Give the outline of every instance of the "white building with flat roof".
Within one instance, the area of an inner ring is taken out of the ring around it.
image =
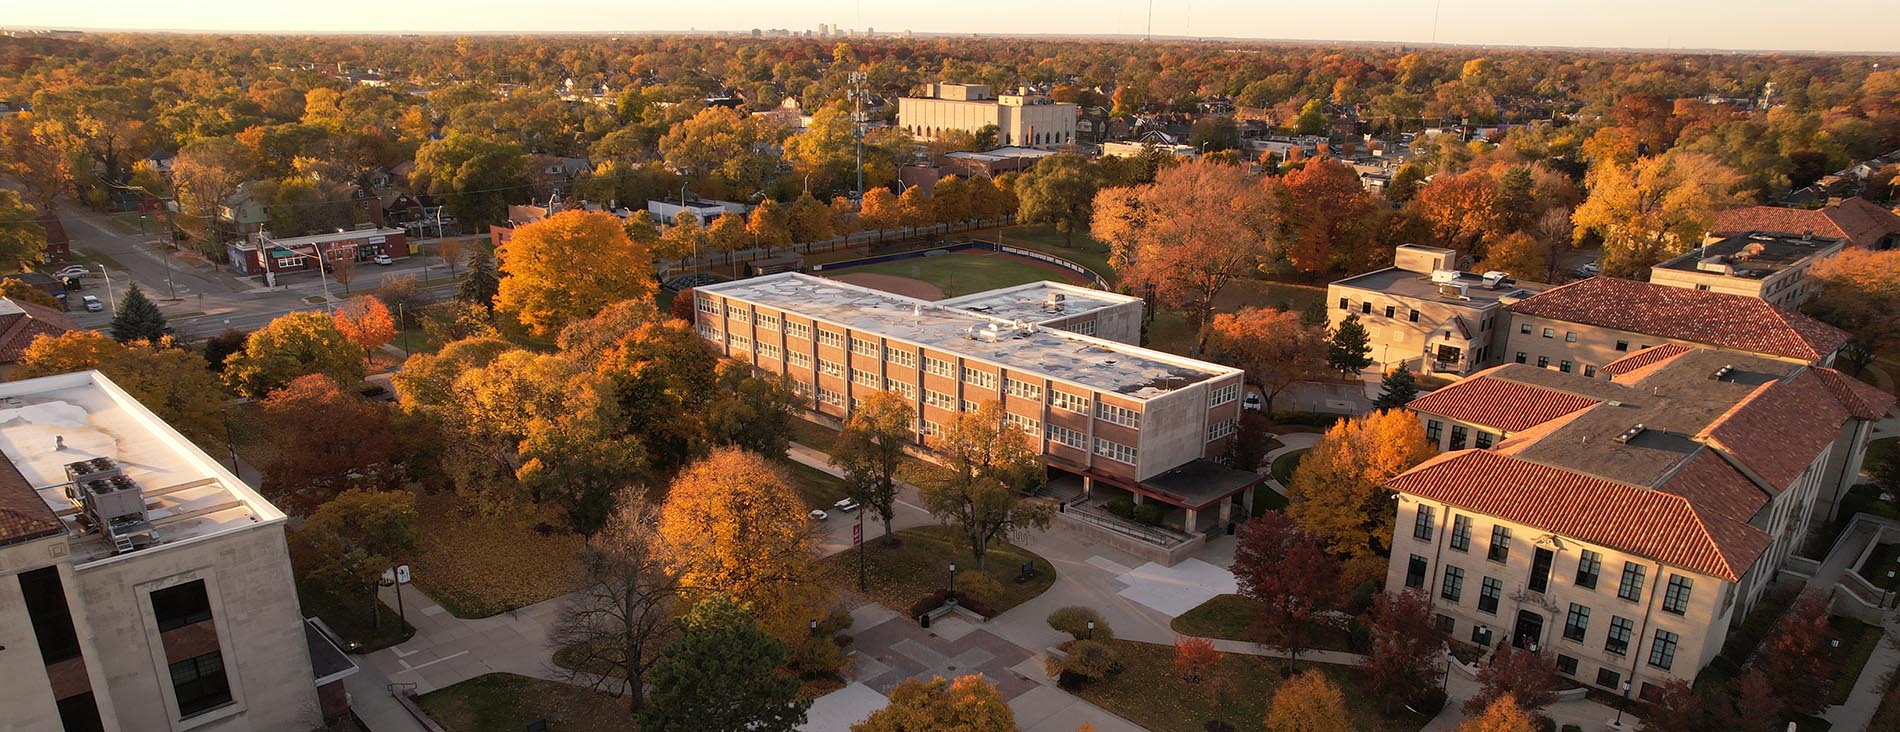
[[[1006,146],[1035,147],[1053,147],[1074,142],[1079,109],[1076,104],[1055,102],[1045,96],[1025,93],[1005,94],[992,98],[987,84],[929,84],[923,97],[899,97],[898,125],[911,135],[926,139],[936,139],[946,132],[959,131],[975,134],[987,126],[997,127],[997,143]]]
[[[307,632],[296,601],[282,512],[101,374],[87,371],[0,384],[0,578],[0,729],[126,732],[165,730],[312,730],[323,724]]]

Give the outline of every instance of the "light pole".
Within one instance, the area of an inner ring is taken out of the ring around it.
[[[110,306],[116,314],[116,296],[112,289],[109,272],[104,264],[98,264],[99,268],[105,280]]]
[[[950,573],[949,578],[949,592],[954,596],[955,588],[955,578],[957,567],[954,562],[949,564],[949,569]]]
[[[1631,684],[1628,680],[1621,683],[1621,694],[1617,717],[1615,723],[1620,729],[1621,723],[1621,718],[1626,707]]]
[[[1095,620],[1088,620],[1086,623],[1087,639],[1092,641],[1093,631],[1095,627]]]

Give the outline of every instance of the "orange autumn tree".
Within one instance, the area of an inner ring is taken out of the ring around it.
[[[587,318],[609,305],[629,299],[649,299],[654,295],[653,256],[648,246],[629,237],[619,217],[606,213],[570,210],[518,228],[510,239],[497,250],[501,277],[494,307],[515,317],[536,337],[551,337],[571,322]]]
[[[1216,314],[1206,334],[1207,346],[1215,360],[1245,370],[1247,382],[1261,387],[1266,415],[1272,417],[1274,398],[1294,382],[1317,377],[1328,371],[1327,357],[1329,340],[1322,327],[1306,324],[1298,312],[1249,307],[1235,313]]]
[[[1273,696],[1265,722],[1267,732],[1351,732],[1354,728],[1341,691],[1324,673],[1316,670],[1309,670],[1283,683]]]
[[[852,732],[908,732],[920,730],[959,730],[965,732],[1014,732],[1018,729],[1011,707],[1003,700],[995,686],[976,673],[949,681],[937,676],[925,681],[914,678],[903,681],[891,692],[889,704],[850,728]]]
[[[1185,636],[1176,639],[1173,667],[1184,683],[1195,684],[1212,676],[1223,655],[1216,650],[1209,639]]]
[[[352,343],[363,349],[366,358],[370,357],[373,352],[392,341],[397,331],[390,312],[380,299],[369,296],[359,296],[349,301],[333,313],[336,328]]]
[[[1479,715],[1467,721],[1458,728],[1458,732],[1532,732],[1536,727],[1533,723],[1529,714],[1519,707],[1513,695],[1507,693],[1497,698]]]
[[[717,448],[703,459],[687,467],[673,482],[660,514],[659,533],[688,594],[720,593],[748,607],[766,633],[793,644],[807,636],[807,622],[825,616],[829,598],[820,581],[807,510],[783,468],[756,454],[733,448]]]
[[[1288,515],[1304,531],[1321,541],[1329,552],[1345,561],[1342,588],[1382,575],[1392,539],[1395,510],[1384,485],[1389,479],[1429,458],[1436,450],[1426,439],[1419,419],[1402,410],[1387,410],[1336,423],[1300,461],[1288,487]]]

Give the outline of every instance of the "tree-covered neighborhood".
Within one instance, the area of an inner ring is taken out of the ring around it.
[[[273,26],[214,33],[17,27],[0,38],[0,678],[0,729],[113,732],[139,730],[814,732],[1900,731],[1900,55],[1841,46],[1814,51],[1652,50],[1609,31],[1588,49],[1438,41],[1440,13],[1466,31],[1502,21],[1440,4],[1425,42],[1264,41],[1151,31],[1154,21],[1252,26],[1265,10],[1158,8],[1132,37],[1023,26],[1003,34],[818,25],[686,32],[327,34]],[[1752,35],[1769,19],[1711,18]]]

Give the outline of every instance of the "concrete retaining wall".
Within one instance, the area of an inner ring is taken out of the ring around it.
[[[1051,524],[1050,529],[1085,541],[1103,544],[1164,566],[1172,566],[1192,555],[1205,544],[1205,536],[1197,535],[1176,545],[1166,547],[1134,537],[1115,532],[1065,512],[1058,512]]]

